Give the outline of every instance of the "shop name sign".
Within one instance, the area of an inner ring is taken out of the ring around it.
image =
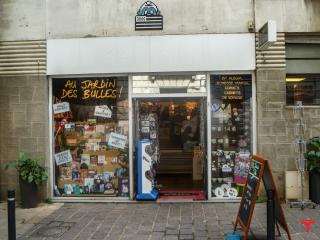
[[[277,40],[276,23],[275,21],[271,20],[268,21],[268,22],[263,25],[260,29],[258,33],[258,43],[259,49],[263,50],[274,44]]]
[[[218,98],[222,100],[233,101],[238,100],[242,100],[248,95],[250,95],[248,91],[252,91],[249,89],[246,90],[246,88],[251,87],[251,75],[214,75],[213,78],[212,84],[214,84],[214,95]]]
[[[136,16],[135,17],[135,29],[136,31],[147,30],[163,30],[163,17],[160,12],[158,8],[154,3],[150,1],[146,1],[139,9]]]
[[[77,104],[84,105],[88,104],[97,105],[104,105],[108,104],[109,108],[115,105],[117,97],[121,95],[121,91],[117,92],[117,78],[107,77],[100,78],[94,78],[90,79],[84,78],[72,78],[74,79],[65,78],[55,79],[55,83],[53,87],[53,95],[55,103],[64,102],[72,104]],[[65,110],[62,103],[58,105],[55,105],[53,109],[55,114],[60,113],[67,112],[67,107],[65,104]]]

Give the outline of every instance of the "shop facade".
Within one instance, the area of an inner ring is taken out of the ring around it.
[[[147,132],[147,121],[141,120],[140,109],[160,110],[159,142],[162,161],[157,168],[157,183],[166,186],[165,173],[170,178],[177,173],[176,184],[183,191],[182,183],[205,193],[205,199],[216,200],[216,194],[221,196],[228,184],[221,187],[223,181],[233,179],[232,188],[241,193],[241,168],[247,164],[240,159],[247,158],[248,152],[260,154],[268,159],[279,186],[281,196],[285,197],[285,170],[295,170],[295,154],[292,145],[295,123],[292,112],[292,104],[299,99],[304,102],[307,129],[306,138],[319,135],[319,37],[319,14],[313,9],[319,9],[319,1],[292,0],[289,5],[284,1],[231,1],[223,2],[215,0],[185,1],[181,4],[166,0],[159,2],[136,1],[131,3],[113,0],[109,2],[67,1],[57,0],[44,2],[40,0],[24,3],[15,0],[2,4],[0,44],[1,65],[0,72],[1,99],[0,170],[1,199],[5,199],[7,188],[15,188],[19,197],[19,181],[15,170],[4,171],[5,164],[18,158],[19,151],[24,151],[28,156],[40,159],[40,164],[50,169],[50,181],[41,187],[41,199],[51,197],[60,201],[82,200],[91,201],[134,199],[138,190],[136,149],[140,126]],[[257,43],[258,31],[269,20],[276,20],[278,41],[267,50],[258,49]],[[201,180],[193,180],[193,152],[183,151],[194,147],[195,143],[201,149],[197,169],[203,169],[196,178]],[[114,133],[111,138],[117,147],[108,146],[109,140],[103,135]],[[178,155],[188,158],[188,162],[177,162]],[[170,165],[172,151],[177,154],[174,159],[177,164]],[[240,164],[230,169],[229,158]],[[59,190],[59,194],[68,196],[55,196],[55,184]],[[147,22],[144,14],[154,14]],[[191,176],[188,180],[180,178],[183,174]],[[63,114],[66,109],[71,110],[68,116]],[[215,161],[225,163],[220,166],[215,165]],[[145,4],[154,6],[144,10]],[[68,165],[74,161],[74,170]],[[83,188],[84,182],[92,188]],[[229,200],[222,196],[222,201]]]
[[[50,118],[51,154],[52,199],[65,201],[84,200],[108,200],[117,201],[130,199],[134,200],[138,190],[137,149],[139,140],[153,139],[159,153],[156,160],[155,172],[178,174],[192,173],[192,179],[201,182],[197,190],[203,192],[204,200],[217,200],[221,201],[238,200],[244,183],[250,155],[254,153],[256,147],[255,132],[255,63],[254,34],[208,34],[204,35],[186,35],[110,38],[88,39],[60,39],[48,41],[48,70],[50,89]],[[192,159],[181,167],[168,162],[174,149],[164,145],[166,141],[178,142],[179,154],[189,153]],[[155,175],[145,180],[162,186],[165,177],[156,181]],[[196,121],[196,127],[189,134],[185,134],[187,127]],[[194,149],[201,149],[201,157],[196,161]],[[185,175],[169,175],[179,177],[187,183]],[[174,188],[175,183],[169,181],[169,185]],[[153,123],[150,116],[158,119]],[[193,172],[198,170],[198,176]]]

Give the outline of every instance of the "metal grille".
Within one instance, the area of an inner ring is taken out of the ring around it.
[[[277,33],[277,42],[265,50],[259,50],[258,45],[258,34],[256,34],[256,65],[257,69],[285,69],[286,67],[285,52],[285,34],[283,33]]]
[[[22,75],[46,74],[46,40],[38,40],[36,41],[12,41],[0,42],[0,75]]]

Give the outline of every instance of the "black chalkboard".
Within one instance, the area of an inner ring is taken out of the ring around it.
[[[250,165],[246,186],[245,185],[243,196],[240,207],[239,214],[239,218],[241,222],[244,226],[249,226],[250,222],[250,218],[251,218],[258,189],[259,189],[261,174],[262,176],[263,167],[263,163],[259,162],[258,160],[252,159]]]
[[[267,160],[261,157],[257,156],[252,156],[248,175],[246,185],[245,185],[238,213],[234,228],[235,231],[238,224],[240,225],[245,234],[244,239],[248,239],[248,234],[257,196],[257,195],[261,181],[262,180],[265,187],[266,191],[270,190],[274,190],[275,194],[275,217],[276,223],[280,225],[286,232],[288,236],[289,240],[291,240],[291,238],[288,227],[283,210],[281,206],[279,195],[272,174],[271,169]]]

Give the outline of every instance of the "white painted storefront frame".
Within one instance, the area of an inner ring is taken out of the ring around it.
[[[56,39],[48,40],[47,47],[47,72],[49,79],[49,136],[50,146],[49,150],[50,158],[49,170],[50,174],[50,195],[55,202],[127,202],[134,199],[134,191],[133,140],[133,118],[132,99],[144,96],[132,93],[132,76],[139,74],[145,75],[156,74],[177,75],[186,73],[191,74],[201,72],[207,75],[207,93],[173,94],[158,94],[153,97],[207,97],[207,177],[208,181],[207,185],[208,201],[220,202],[239,201],[240,198],[232,199],[222,199],[212,198],[211,190],[211,113],[210,108],[211,104],[210,75],[219,74],[252,74],[252,106],[253,116],[252,123],[253,153],[256,153],[257,144],[256,129],[256,88],[254,72],[255,68],[255,41],[254,34],[199,34],[197,35],[175,35],[153,36],[96,38],[66,39]],[[55,180],[54,164],[53,157],[54,153],[52,103],[52,78],[102,77],[123,76],[128,77],[129,127],[129,175],[130,197],[93,197],[89,195],[82,197],[54,197],[53,188]]]

